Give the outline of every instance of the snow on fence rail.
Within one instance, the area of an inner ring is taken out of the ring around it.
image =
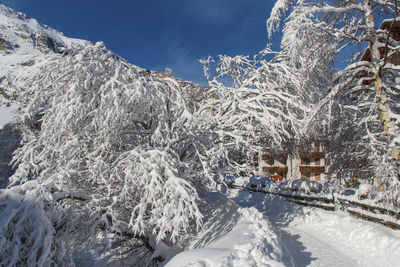
[[[336,211],[341,210],[362,219],[382,224],[393,229],[400,229],[400,212],[385,208],[357,201],[346,196],[335,193],[330,194],[332,195],[317,196],[309,195],[305,193],[286,188],[286,191],[278,190],[270,190],[266,188],[260,188],[256,186],[249,187],[230,183],[227,186],[234,189],[246,190],[252,192],[259,192],[269,194],[277,195],[285,198],[289,201],[295,203],[306,206],[310,206],[324,209],[330,211]]]

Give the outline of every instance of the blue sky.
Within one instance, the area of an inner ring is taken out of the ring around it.
[[[69,37],[79,38],[94,41],[104,41],[107,47],[126,59],[131,63],[144,68],[161,71],[167,67],[171,67],[175,76],[204,84],[204,79],[201,66],[197,59],[221,54],[232,55],[253,55],[265,47],[268,42],[265,26],[266,20],[275,1],[267,0],[136,0],[4,0],[0,0],[4,4],[37,19],[41,23],[48,25],[62,32]],[[275,42],[275,47],[279,47],[279,42]]]

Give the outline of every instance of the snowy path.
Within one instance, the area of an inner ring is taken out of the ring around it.
[[[381,225],[360,220],[343,213],[331,212],[309,207],[303,207],[286,201],[279,197],[258,193],[249,194],[243,191],[231,191],[228,196],[236,203],[239,213],[233,210],[235,205],[228,206],[227,218],[217,221],[220,228],[227,220],[231,225],[230,230],[209,242],[204,243],[200,246],[192,247],[173,258],[168,266],[199,266],[203,267],[224,266],[291,266],[295,267],[312,266],[325,266],[346,267],[369,266],[400,267],[400,231],[392,230]],[[207,234],[211,233],[216,234],[214,229],[210,229]],[[270,255],[260,255],[261,252]]]
[[[308,220],[295,220],[286,227],[281,229],[282,245],[290,250],[291,256],[295,250],[293,246],[293,237],[297,236],[297,242],[300,242],[304,248],[303,252],[308,252],[309,263],[303,265],[305,257],[300,257],[297,254],[295,264],[290,266],[400,266],[400,235],[399,231],[394,231],[377,224],[362,221],[344,214],[342,215],[324,211],[314,210],[308,215]]]
[[[316,236],[315,233],[311,233],[302,229],[294,228],[281,230],[281,244],[284,250],[284,255],[283,262],[288,266],[343,266],[358,266],[360,265],[357,259],[353,259],[351,255],[341,246],[344,244],[336,244],[328,243],[324,236]]]
[[[253,194],[252,198],[267,198],[264,201],[264,216],[267,216],[280,234],[283,253],[282,261],[287,266],[294,266],[298,267],[307,266],[330,266],[341,267],[349,266],[353,267],[360,266],[400,266],[400,231],[395,231],[387,228],[381,225],[357,219],[344,213],[336,213],[314,208],[304,207],[299,206],[276,197],[254,196]]]

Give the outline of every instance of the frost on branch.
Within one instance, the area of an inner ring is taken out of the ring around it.
[[[278,30],[282,19],[283,14],[288,10],[290,2],[292,1],[288,0],[277,0],[274,5],[274,6],[271,11],[270,17],[267,21],[267,26],[268,36],[271,37],[273,33],[274,32]]]
[[[133,179],[127,181],[120,190],[122,199],[116,200],[122,204],[129,199],[129,193],[142,190],[136,194],[139,199],[138,203],[131,212],[129,223],[134,233],[142,235],[146,235],[150,232],[155,235],[158,241],[169,238],[174,241],[179,237],[181,229],[188,229],[191,218],[196,218],[199,226],[201,223],[201,215],[196,205],[197,193],[189,183],[179,176],[179,172],[177,167],[185,167],[175,158],[163,151],[159,150],[150,150],[146,151],[130,151],[122,154],[118,160],[118,164],[114,167],[112,177],[116,179],[126,179],[127,176],[134,176],[141,177],[141,179]]]
[[[190,223],[201,225],[201,215],[197,207],[197,196],[195,187],[204,182],[203,170],[198,166],[197,153],[196,121],[181,94],[179,85],[173,78],[142,75],[140,69],[127,63],[104,47],[101,43],[78,48],[66,56],[54,55],[36,76],[21,77],[15,81],[16,85],[29,89],[21,98],[21,103],[27,103],[18,116],[23,134],[23,146],[15,153],[16,173],[10,180],[10,187],[34,180],[40,184],[51,183],[74,196],[85,196],[60,200],[65,205],[73,205],[80,239],[94,240],[97,232],[102,230],[106,247],[110,247],[109,237],[127,236],[144,241],[153,240],[176,241],[188,228]]]

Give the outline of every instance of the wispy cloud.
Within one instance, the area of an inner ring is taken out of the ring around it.
[[[177,34],[177,29],[171,29],[166,33],[168,37],[164,46],[164,52],[166,56],[170,63],[162,67],[170,67],[173,71],[174,75],[180,78],[193,81],[197,83],[205,83],[205,79],[202,73],[202,67],[198,60],[194,54],[189,44],[185,44],[183,40]]]

